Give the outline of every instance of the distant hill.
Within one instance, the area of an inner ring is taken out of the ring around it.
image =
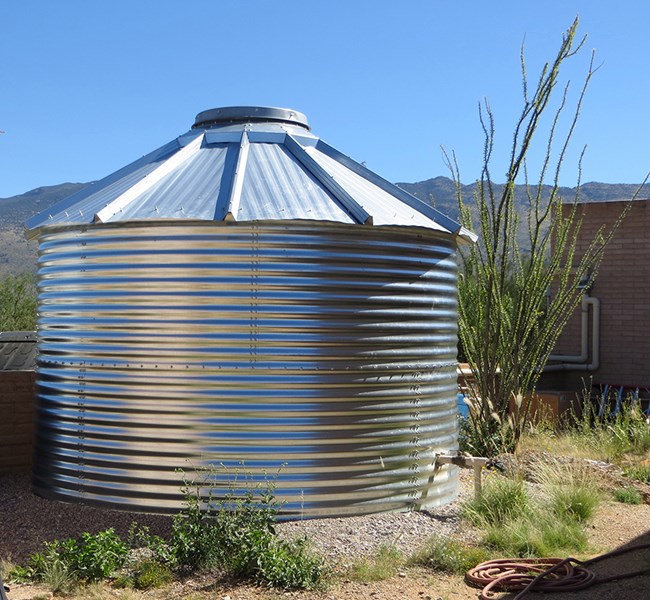
[[[396,183],[399,187],[431,205],[453,219],[458,219],[459,214],[454,181],[446,177],[437,177],[429,180],[413,183]],[[597,202],[623,200],[628,200],[632,198],[639,188],[639,184],[611,184],[592,182],[581,185],[579,196],[580,202]],[[515,200],[522,209],[526,204],[526,191],[524,185],[516,185],[515,190]],[[576,188],[560,187],[559,194],[567,201],[574,201]],[[471,200],[474,190],[475,184],[461,186],[465,201]],[[646,184],[637,198],[650,198],[650,184]],[[551,186],[544,186],[546,199],[551,194]],[[497,194],[503,190],[503,185],[496,185]]]
[[[35,270],[37,255],[37,244],[35,240],[28,242],[25,238],[23,231],[23,224],[29,218],[88,185],[83,183],[65,183],[58,185],[37,188],[26,193],[8,198],[0,199],[0,275]]]
[[[37,249],[36,241],[26,242],[23,232],[23,224],[30,217],[48,208],[60,200],[74,193],[89,184],[79,183],[64,183],[59,185],[37,188],[26,193],[8,198],[0,199],[0,275],[6,273],[36,270]],[[458,210],[454,183],[448,177],[437,177],[429,180],[413,183],[398,183],[397,185],[454,219],[458,219]],[[583,185],[580,191],[580,200],[588,202],[596,202],[631,199],[639,185],[629,184],[608,184],[591,182]],[[517,186],[515,192],[517,202],[524,208],[526,200],[524,186]],[[560,189],[562,196],[568,200],[574,200],[575,188],[567,188]],[[465,199],[471,199],[475,184],[462,186]],[[650,185],[646,185],[639,198],[650,198]],[[546,187],[546,193],[550,193],[550,187]]]

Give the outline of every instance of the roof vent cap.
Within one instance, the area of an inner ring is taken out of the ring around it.
[[[303,113],[290,109],[285,108],[242,106],[234,106],[232,107],[224,107],[211,109],[200,112],[196,117],[193,129],[200,128],[208,128],[217,125],[221,125],[252,122],[267,122],[284,123],[309,129],[307,118]]]

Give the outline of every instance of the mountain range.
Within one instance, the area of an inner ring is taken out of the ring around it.
[[[0,199],[0,275],[36,270],[37,241],[26,241],[23,232],[23,223],[32,216],[50,207],[60,200],[74,193],[88,184],[82,183],[65,183],[57,185],[37,188],[26,193],[8,198]],[[419,198],[453,219],[458,219],[458,210],[455,185],[451,179],[442,176],[414,183],[399,182],[398,186]],[[586,202],[596,202],[632,199],[639,186],[635,184],[611,184],[591,182],[581,186],[579,193],[580,200]],[[526,201],[525,187],[516,185],[515,194],[516,202],[522,211]],[[565,199],[574,200],[576,188],[565,187],[558,190]],[[471,198],[476,184],[462,185],[462,191],[465,199]],[[650,198],[650,184],[643,187],[638,198]],[[551,188],[547,185],[545,191],[548,195]]]

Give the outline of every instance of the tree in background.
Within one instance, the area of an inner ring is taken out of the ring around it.
[[[32,331],[36,329],[37,300],[36,294],[35,275],[27,273],[21,274],[10,274],[0,280],[0,332],[7,331]]]
[[[593,54],[579,95],[573,109],[567,109],[569,84],[557,89],[561,66],[580,51],[586,39],[576,40],[577,18],[564,35],[556,58],[544,66],[532,94],[529,88],[523,49],[521,55],[523,87],[523,107],[515,128],[505,184],[496,186],[491,175],[495,137],[494,118],[487,101],[478,108],[484,133],[484,157],[481,175],[473,198],[464,198],[456,156],[445,155],[455,181],[462,224],[479,235],[479,242],[461,253],[459,285],[459,338],[476,382],[469,391],[472,408],[465,432],[467,448],[477,455],[490,456],[515,449],[528,418],[528,398],[535,389],[543,368],[565,324],[580,302],[582,292],[577,285],[586,276],[595,276],[605,247],[624,215],[615,223],[601,229],[582,257],[574,263],[576,245],[582,222],[577,203],[580,191],[580,158],[575,196],[567,201],[572,208],[563,217],[561,207],[567,200],[559,196],[559,176],[589,83],[594,73]],[[539,174],[531,181],[526,159],[534,143],[543,143],[544,157]],[[527,199],[524,213],[517,212],[514,199],[515,183],[525,184]],[[559,129],[568,115],[568,127],[558,143]],[[511,400],[515,407],[511,414]]]

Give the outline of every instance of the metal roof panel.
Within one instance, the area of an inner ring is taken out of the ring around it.
[[[153,186],[140,195],[111,220],[116,220],[183,219],[211,220],[214,215],[215,206],[220,190],[228,145],[223,144],[202,148],[197,154],[179,166]]]
[[[263,107],[229,107],[201,112],[193,129],[153,152],[81,191],[28,221],[26,227],[28,237],[49,226],[166,219],[220,221],[312,220],[373,225],[414,226],[450,233],[464,239],[472,240],[472,235],[452,220],[323,142],[309,131],[305,116],[289,109],[267,109]]]
[[[250,145],[248,165],[246,171],[239,208],[235,216],[237,221],[288,219],[300,219],[323,220],[351,223],[356,222],[339,204],[337,200],[321,185],[315,177],[304,168],[286,148],[277,144],[255,143]]]
[[[180,149],[180,143],[176,139],[99,181],[84,188],[78,192],[56,204],[49,209],[33,217],[26,222],[26,230],[32,230],[44,226],[67,224],[86,224],[92,222],[95,214],[104,208],[112,201],[154,170],[161,164]]]
[[[420,212],[402,202],[393,195],[349,169],[344,165],[323,153],[315,147],[306,147],[306,152],[342,187],[350,194],[363,209],[372,216],[374,225],[392,225],[419,226],[444,231],[449,231]]]

